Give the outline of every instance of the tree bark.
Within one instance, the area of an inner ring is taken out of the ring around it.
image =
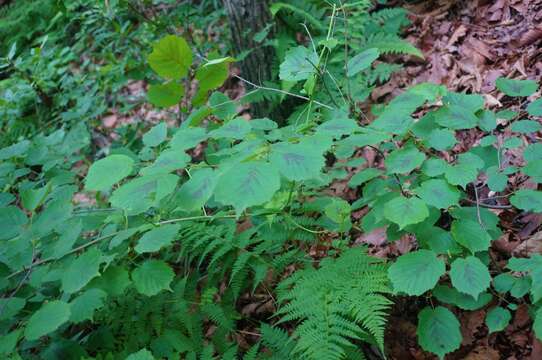
[[[274,49],[270,46],[264,46],[254,40],[254,35],[264,29],[271,20],[268,4],[268,0],[223,0],[229,19],[234,49],[236,56],[247,50],[252,50],[240,64],[241,72],[241,76],[253,83],[259,85],[266,81],[272,80],[272,69],[274,54]],[[266,101],[251,104],[251,112],[254,117],[272,117],[272,105]]]

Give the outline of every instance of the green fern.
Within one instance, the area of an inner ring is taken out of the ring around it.
[[[356,248],[345,251],[339,258],[323,260],[319,269],[311,268],[299,271],[290,279],[286,279],[279,287],[279,301],[286,304],[277,312],[282,316],[281,322],[300,321],[294,333],[296,342],[293,352],[305,359],[339,359],[344,357],[349,348],[355,347],[355,341],[371,339],[383,351],[383,345],[386,314],[392,302],[384,295],[390,293],[386,273],[386,267],[380,260],[370,257],[363,248]]]
[[[372,48],[376,48],[383,54],[394,54],[413,55],[424,59],[422,52],[414,46],[405,40],[401,39],[398,35],[378,33],[368,38],[361,50]]]

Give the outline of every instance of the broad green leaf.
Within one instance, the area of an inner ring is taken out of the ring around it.
[[[527,112],[532,116],[536,116],[541,117],[542,115],[542,98],[538,98],[532,102],[527,106]]]
[[[479,123],[480,130],[481,129],[487,132],[491,132],[493,130],[497,127],[497,120],[496,116],[494,112],[487,110],[483,110],[480,116]]]
[[[15,157],[19,157],[24,155],[28,150],[31,144],[32,143],[28,140],[24,140],[9,146],[0,149],[0,161],[6,160]]]
[[[431,158],[427,160],[426,160],[423,165],[421,169],[422,172],[428,176],[433,177],[439,176],[443,174],[444,174],[448,167],[448,164],[443,159],[437,158]]]
[[[37,340],[41,337],[50,333],[58,329],[63,324],[69,320],[71,314],[70,309],[70,305],[65,302],[54,300],[46,303],[30,317],[25,329],[25,338],[30,341]]]
[[[209,133],[210,137],[217,139],[222,138],[226,138],[237,139],[242,140],[250,132],[252,128],[250,122],[244,119],[245,118],[238,117],[226,123],[221,127]]]
[[[148,350],[144,348],[135,353],[133,353],[128,356],[127,356],[125,360],[155,360],[155,359],[151,352]]]
[[[405,226],[418,223],[422,221],[429,216],[429,212],[425,202],[415,197],[407,198],[400,196],[384,204],[384,214],[385,218],[398,225],[402,230]]]
[[[51,184],[49,184],[40,188],[34,189],[28,189],[20,191],[21,199],[24,208],[30,211],[34,211],[38,207],[44,202],[51,189]]]
[[[429,135],[426,141],[429,146],[437,150],[442,151],[452,148],[457,142],[454,131],[446,129],[434,129]]]
[[[501,331],[505,329],[508,325],[512,317],[510,311],[501,307],[495,307],[488,311],[485,320],[485,322],[489,330],[490,334],[494,332]]]
[[[24,212],[17,207],[13,206],[9,206],[5,207],[0,207],[0,229],[3,229],[0,232],[0,240],[4,240],[9,239],[18,235],[21,233],[23,227],[27,222],[27,218]]]
[[[173,280],[175,274],[174,273],[167,263],[161,260],[156,260],[152,259],[146,261],[132,272],[131,277],[138,292],[147,296],[153,296],[164,290],[171,290],[170,285]]]
[[[445,209],[452,206],[457,205],[460,198],[460,192],[456,188],[449,185],[445,180],[439,179],[432,179],[424,182],[415,191],[418,196],[429,205],[433,206],[440,209]]]
[[[151,68],[159,75],[164,78],[177,80],[186,75],[190,66],[192,63],[192,52],[184,39],[173,35],[167,35],[153,45],[153,50],[148,57],[148,61]]]
[[[456,106],[461,107],[471,112],[476,112],[484,107],[484,96],[477,94],[472,94],[460,93],[448,91],[443,97],[443,103]]]
[[[167,125],[165,121],[163,121],[156,125],[151,128],[148,132],[143,135],[143,142],[145,146],[151,147],[155,147],[159,145],[166,140],[167,134]]]
[[[172,81],[164,84],[153,84],[149,85],[147,96],[150,103],[157,107],[170,107],[176,105],[181,101],[184,94],[184,89],[183,85]]]
[[[522,171],[524,174],[530,176],[533,181],[538,183],[542,183],[542,159],[536,159],[538,160],[533,160],[528,162],[526,166],[523,167]]]
[[[246,208],[251,206],[260,205],[270,200],[280,187],[280,178],[279,173],[275,167],[267,163],[258,161],[252,162],[241,163],[228,169],[220,178],[215,190],[215,199],[225,205],[232,205],[235,209],[237,214],[241,214]]]
[[[419,250],[417,251],[408,253],[401,256],[391,265],[388,271],[388,276],[390,279],[395,292],[403,292],[409,295],[420,295],[434,288],[440,278],[445,272],[445,264],[443,260],[438,258],[434,252],[429,250]]]
[[[495,84],[498,89],[504,93],[509,96],[516,97],[525,97],[530,95],[537,91],[538,85],[536,81],[530,80],[523,80],[509,79],[501,77],[496,80]]]
[[[351,188],[362,185],[362,184],[379,176],[383,174],[382,170],[374,168],[367,168],[355,174],[350,180],[348,184]]]
[[[463,163],[459,163],[461,164],[447,166],[445,173],[445,177],[447,181],[451,184],[460,186],[465,189],[468,183],[475,181],[477,178],[479,171],[476,167],[471,164]]]
[[[102,254],[95,246],[85,252],[74,260],[71,263],[64,271],[61,279],[62,285],[62,291],[66,293],[73,293],[78,291],[82,288],[95,277],[99,275],[99,267],[102,261]]]
[[[280,65],[279,76],[281,80],[292,81],[296,81],[305,80],[315,73],[315,66],[318,66],[318,55],[313,51],[303,46],[299,46],[290,49],[286,54],[284,61]]]
[[[119,155],[110,155],[103,159],[97,161],[91,165],[85,179],[85,190],[100,191],[108,190],[113,185],[128,176],[132,172],[134,161],[129,156],[117,154]]]
[[[449,105],[441,108],[435,112],[435,119],[436,123],[444,127],[455,130],[471,129],[478,125],[478,119],[474,113],[462,107],[455,105]]]
[[[134,249],[139,254],[151,252],[157,252],[162,248],[171,244],[174,240],[179,231],[180,227],[178,224],[166,224],[145,233],[143,235],[139,240],[137,244]]]
[[[186,150],[192,148],[196,146],[206,139],[208,136],[204,128],[196,127],[189,127],[185,128],[181,128],[176,131],[169,143],[169,147],[173,149],[180,150]]]
[[[534,318],[533,330],[536,336],[539,340],[542,340],[542,308],[539,308],[536,312]]]
[[[451,232],[453,237],[457,242],[471,251],[471,253],[488,250],[491,240],[490,236],[485,229],[484,230],[476,220],[464,220],[462,219],[453,221],[451,227]]]
[[[523,140],[518,137],[509,137],[511,138],[507,138],[503,143],[502,147],[505,149],[514,149],[519,148],[523,146]]]
[[[331,202],[324,208],[324,212],[327,217],[336,224],[338,224],[337,228],[332,229],[336,231],[343,232],[349,231],[352,225],[351,222],[351,208],[350,204],[346,201],[342,199],[338,198],[333,198]]]
[[[350,59],[347,64],[347,76],[351,77],[355,75],[361,71],[366,69],[370,67],[373,62],[379,57],[380,53],[377,48],[370,48],[358,54]]]
[[[542,191],[538,191],[530,189],[522,189],[517,191],[510,199],[511,204],[517,208],[527,211],[532,211],[536,213],[542,213]]]
[[[508,273],[503,273],[498,275],[493,278],[493,286],[495,290],[496,291],[500,293],[505,293],[511,290],[515,283],[517,279],[517,278]]]
[[[289,180],[298,181],[314,179],[318,179],[325,164],[325,158],[317,148],[305,143],[294,144],[282,142],[273,145],[271,149],[270,158],[270,162],[278,169],[281,174]]]
[[[231,99],[223,93],[215,90],[212,94],[209,99],[209,106],[212,110],[213,115],[214,115],[219,119],[223,121],[230,121],[238,113],[237,108],[237,102]],[[252,119],[251,124],[253,128],[257,128],[255,125],[255,121],[257,122],[258,119]]]
[[[511,129],[513,132],[524,133],[526,134],[536,132],[542,130],[542,126],[539,122],[532,120],[521,120],[515,122],[511,125]]]
[[[451,265],[450,276],[452,284],[458,291],[472,296],[477,300],[479,295],[489,287],[491,279],[487,266],[482,263],[479,259],[473,256],[468,256],[470,257],[456,259]]]
[[[119,296],[123,294],[126,289],[130,284],[130,280],[128,272],[125,268],[118,266],[109,266],[103,274],[99,277],[94,279],[88,287],[94,287],[100,289],[104,291],[110,296]]]
[[[214,62],[209,62],[201,66],[197,69],[195,77],[198,82],[198,90],[192,101],[197,106],[201,105],[207,98],[208,92],[221,86],[228,77],[229,73],[228,63],[232,61],[232,58],[221,58],[226,61]]]
[[[444,307],[439,306],[434,309],[427,307],[422,310],[418,316],[418,324],[417,331],[418,341],[420,345],[424,350],[436,354],[440,359],[444,359],[445,355],[459,348],[461,344],[462,338],[459,322],[453,313]]]
[[[93,320],[93,315],[95,310],[101,308],[104,304],[104,300],[107,296],[106,292],[96,288],[87,290],[70,302],[71,310],[71,314],[70,321],[74,323],[78,323],[82,322],[86,320]]]
[[[20,328],[15,330],[14,330],[4,335],[0,336],[0,355],[9,355],[14,352],[18,342],[23,330]]]
[[[359,128],[357,124],[354,120],[347,118],[343,118],[341,119],[334,119],[326,121],[318,126],[316,129],[317,134],[329,135],[335,138],[339,138],[344,135],[349,135]],[[362,146],[361,144],[357,146]]]
[[[124,230],[121,231],[111,239],[109,246],[110,250],[118,246],[128,239],[140,230],[139,229],[138,227],[134,227],[136,228],[131,228]]]
[[[508,176],[501,172],[497,166],[493,166],[486,169],[487,183],[488,187],[493,191],[498,192],[502,191],[506,188],[508,181]]]
[[[451,287],[442,285],[438,285],[433,289],[432,293],[440,302],[457,306],[461,309],[470,311],[479,309],[485,306],[493,299],[492,295],[486,292],[480,294],[477,299],[476,299],[469,295],[462,293]]]
[[[387,169],[388,173],[393,173],[406,174],[410,172],[418,167],[423,163],[425,159],[425,155],[413,146],[408,146],[402,149],[396,150],[389,154],[385,160],[385,165]]]
[[[524,151],[523,156],[525,161],[529,162],[535,160],[542,159],[542,143],[534,143],[529,145],[524,149]]]
[[[176,195],[176,203],[180,209],[187,211],[193,211],[203,207],[212,195],[218,181],[219,176],[218,172],[214,171],[210,168],[205,168],[193,172],[190,179],[182,185]]]
[[[162,152],[154,162],[153,164],[149,166],[144,168],[140,171],[141,175],[149,175],[166,174],[176,170],[185,168],[189,161],[190,163],[191,157],[183,151],[175,149],[171,149]]]
[[[24,298],[12,297],[7,298],[0,298],[0,308],[2,311],[0,314],[0,320],[8,320],[14,317],[20,310],[24,308],[26,301]]]

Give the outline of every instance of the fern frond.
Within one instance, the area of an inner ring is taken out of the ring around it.
[[[376,48],[383,54],[396,54],[411,55],[419,57],[423,59],[424,57],[421,51],[407,41],[402,39],[398,36],[393,34],[388,34],[378,33],[370,37],[369,37],[363,47],[363,50],[371,48]]]

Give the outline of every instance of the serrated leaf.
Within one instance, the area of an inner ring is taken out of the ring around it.
[[[210,132],[209,136],[216,139],[223,138],[239,139],[240,140],[244,139],[246,135],[250,132],[252,128],[249,121],[245,120],[244,118],[238,117],[226,123],[221,127],[217,129]]]
[[[201,105],[207,99],[207,95],[209,91],[216,89],[222,85],[229,75],[229,70],[228,63],[234,60],[231,58],[222,58],[221,61],[211,61],[198,68],[195,75],[196,80],[198,80],[198,90],[192,101],[197,106]]]
[[[215,190],[215,199],[225,205],[233,205],[237,214],[241,213],[248,207],[262,204],[270,200],[275,193],[280,187],[280,177],[276,168],[270,164],[259,161],[238,164],[228,169],[220,178]]]
[[[85,251],[82,255],[78,256],[64,271],[61,279],[62,285],[62,291],[66,293],[73,293],[78,291],[82,288],[95,277],[99,275],[99,267],[102,261],[102,254],[95,246],[89,250]]]
[[[495,307],[488,311],[485,320],[485,322],[489,330],[490,334],[494,332],[500,331],[504,330],[509,323],[512,317],[510,311],[501,307]]]
[[[161,260],[146,260],[143,264],[134,270],[131,275],[133,281],[136,289],[140,293],[147,296],[153,296],[164,290],[171,290],[170,285],[173,280],[175,274],[168,264]]]
[[[122,295],[130,283],[130,280],[128,272],[125,268],[118,266],[109,266],[106,270],[100,277],[94,279],[88,287],[95,287],[101,289],[106,292],[110,296],[118,296]]]
[[[427,160],[426,160],[423,165],[421,169],[422,172],[428,176],[433,177],[439,176],[445,173],[446,169],[448,168],[448,164],[443,159],[437,158],[431,158]]]
[[[458,291],[472,296],[477,300],[479,295],[489,287],[491,279],[487,266],[482,263],[479,259],[473,256],[468,256],[470,257],[456,259],[451,265],[450,276],[452,284]]]
[[[538,213],[542,212],[542,191],[538,191],[530,189],[522,189],[517,191],[510,199],[511,204],[517,208],[528,211],[538,212]]]
[[[435,112],[435,119],[436,123],[444,127],[455,130],[471,129],[478,125],[478,119],[474,113],[462,107],[455,105],[450,105],[441,108]]]
[[[293,181],[298,181],[316,179],[320,177],[321,171],[325,163],[325,159],[317,147],[305,143],[293,144],[281,142],[273,145],[271,149],[270,161],[279,171],[286,178]]]
[[[175,240],[175,236],[178,234],[180,227],[178,224],[166,224],[145,233],[143,235],[139,240],[137,244],[134,249],[139,254],[151,252],[157,252],[162,248],[171,244]]]
[[[184,94],[184,87],[180,84],[174,82],[170,82],[165,84],[151,84],[148,89],[147,96],[150,103],[157,107],[170,107],[179,104]]]
[[[173,35],[167,35],[153,45],[153,50],[148,57],[148,61],[151,68],[160,76],[169,79],[179,79],[187,75],[188,69],[192,63],[192,52],[184,39]]]
[[[439,279],[445,272],[445,264],[443,260],[438,258],[434,252],[429,250],[420,250],[408,253],[401,256],[391,265],[388,271],[388,276],[392,283],[394,291],[399,292],[403,292],[409,295],[420,295],[435,287]]]
[[[193,211],[203,207],[212,195],[218,181],[219,173],[210,168],[205,168],[196,171],[191,174],[191,178],[181,186],[179,190],[176,194],[176,202],[179,208],[188,211]]]
[[[440,359],[444,359],[445,355],[459,348],[461,344],[462,339],[459,322],[453,313],[444,307],[439,306],[434,309],[427,307],[422,310],[418,316],[418,326],[417,331],[418,341],[420,345],[424,350],[436,354]]]
[[[70,321],[74,323],[82,322],[86,320],[91,320],[92,322],[94,311],[100,308],[104,305],[104,300],[108,295],[102,290],[94,288],[87,290],[70,302],[71,310],[71,314]]]
[[[305,80],[315,73],[315,66],[318,66],[318,57],[316,53],[303,46],[302,46],[292,48],[286,53],[284,61],[280,65],[279,76],[281,80],[292,81],[296,81]]]
[[[347,76],[351,77],[355,75],[361,71],[366,69],[370,67],[373,62],[379,57],[380,53],[377,48],[370,48],[353,57],[348,61],[347,66]]]
[[[354,120],[347,118],[340,118],[326,121],[318,126],[316,129],[317,134],[329,135],[335,138],[339,138],[344,135],[349,135],[359,128],[357,124]]]
[[[477,299],[476,299],[469,295],[460,292],[454,288],[447,286],[442,285],[438,285],[433,289],[432,293],[440,302],[457,306],[461,309],[470,311],[479,309],[485,306],[492,300],[493,296],[486,292],[480,294]]]
[[[451,184],[460,186],[465,189],[468,183],[475,181],[477,178],[479,171],[476,167],[471,164],[460,163],[460,164],[448,166],[445,171],[445,177],[447,181]]]
[[[384,217],[389,220],[397,224],[401,230],[408,225],[419,223],[429,216],[429,212],[425,202],[415,197],[407,198],[399,196],[385,204],[384,209]]]
[[[529,104],[526,109],[529,114],[529,115],[541,117],[542,115],[542,98],[538,98]]]
[[[415,191],[418,196],[429,205],[433,206],[440,209],[445,209],[452,206],[457,205],[461,195],[457,188],[450,186],[445,180],[439,179],[434,179],[423,182]]]
[[[385,165],[387,169],[388,173],[393,173],[406,174],[410,172],[418,167],[423,163],[425,159],[425,155],[413,146],[406,146],[408,147],[391,152],[385,160]]]
[[[167,134],[167,126],[166,122],[161,122],[154,126],[147,132],[143,136],[143,142],[146,146],[151,147],[155,147],[159,145],[166,140]]]
[[[85,179],[85,189],[93,191],[101,191],[108,190],[113,185],[128,176],[132,171],[134,162],[129,156],[117,154],[119,155],[111,155],[92,164]]]
[[[504,93],[509,96],[516,97],[525,97],[530,95],[534,93],[538,89],[538,85],[536,81],[530,80],[523,80],[509,79],[501,77],[496,80],[495,84],[498,89]]]
[[[171,172],[177,170],[185,168],[187,164],[191,159],[191,157],[183,151],[180,151],[176,149],[171,149],[162,152],[154,162],[153,164],[140,170],[141,175],[149,175],[166,174]]]
[[[208,136],[204,128],[196,127],[189,127],[185,128],[181,128],[176,131],[169,143],[170,148],[183,151],[192,148],[196,146],[207,138]]]
[[[30,341],[37,340],[41,337],[46,335],[58,329],[62,325],[69,320],[71,314],[69,305],[65,302],[57,300],[46,303],[30,317],[25,329],[25,338]]]
[[[487,231],[483,229],[477,221],[467,220],[461,220],[463,219],[453,221],[451,227],[451,232],[454,239],[460,244],[468,249],[473,253],[481,251],[485,251],[490,247],[491,238]]]
[[[437,150],[442,151],[452,148],[457,142],[454,131],[446,129],[434,129],[429,135],[426,141],[429,146]]]

